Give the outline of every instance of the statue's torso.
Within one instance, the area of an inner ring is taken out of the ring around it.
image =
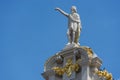
[[[72,13],[74,14],[69,14],[68,19],[68,26],[70,30],[77,31],[79,24],[78,22],[74,21],[75,20],[79,20],[80,22],[79,15],[76,13]]]

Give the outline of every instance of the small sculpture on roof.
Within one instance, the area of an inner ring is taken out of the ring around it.
[[[71,9],[71,13],[69,14],[63,11],[62,9],[58,8],[54,9],[58,11],[68,18],[68,29],[67,33],[68,37],[68,42],[69,40],[68,44],[75,44],[73,43],[78,44],[79,44],[79,39],[82,26],[81,28],[81,22],[79,14],[78,15],[77,10],[75,6],[72,6]]]

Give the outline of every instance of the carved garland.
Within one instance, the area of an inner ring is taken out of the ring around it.
[[[69,78],[74,70],[76,73],[80,68],[78,64],[77,63],[73,64],[72,61],[72,59],[68,59],[67,62],[63,68],[59,67],[55,67],[51,68],[55,71],[56,74],[60,76],[64,74],[65,72]]]
[[[112,80],[112,74],[107,72],[106,70],[101,71],[97,70],[99,71],[96,71],[96,73],[98,76],[106,78],[106,80]]]

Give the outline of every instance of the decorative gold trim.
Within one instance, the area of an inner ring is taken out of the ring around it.
[[[88,56],[91,57],[93,56],[93,52],[91,48],[83,47],[84,50],[87,51]]]
[[[96,73],[98,76],[106,78],[106,80],[112,80],[112,74],[107,72],[106,70],[101,71],[97,70],[99,71],[96,71]]]
[[[63,68],[58,67],[54,67],[52,68],[55,72],[57,74],[60,76],[64,74],[65,72],[69,78],[74,70],[76,73],[79,69],[80,68],[78,64],[77,63],[73,64],[72,61],[72,59],[68,59],[67,62]]]

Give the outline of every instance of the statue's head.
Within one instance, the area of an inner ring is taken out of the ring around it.
[[[78,12],[77,11],[76,6],[72,6],[71,8],[71,12],[74,13]]]

